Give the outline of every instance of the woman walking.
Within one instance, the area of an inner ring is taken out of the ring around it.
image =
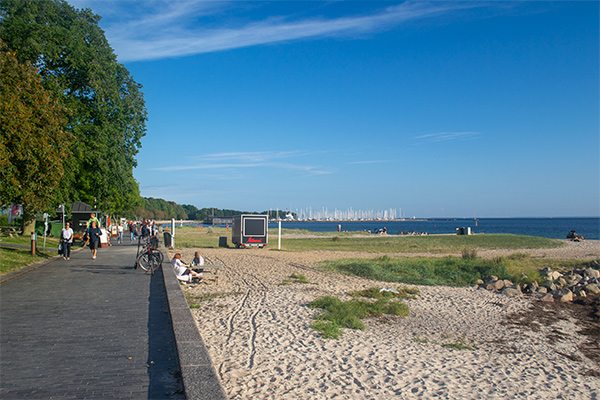
[[[71,246],[73,241],[73,231],[70,227],[70,223],[66,222],[65,226],[66,227],[61,230],[61,234],[60,238],[63,245],[63,257],[66,261],[70,259]]]
[[[100,245],[100,240],[101,232],[100,228],[97,227],[96,221],[92,221],[88,234],[89,236],[89,246],[91,250],[93,259],[96,259],[97,250]]]
[[[123,236],[124,230],[122,222],[121,224],[120,222],[117,229],[118,229],[117,243],[119,244],[123,244]]]

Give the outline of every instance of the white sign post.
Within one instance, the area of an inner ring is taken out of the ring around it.
[[[43,247],[45,251],[46,245],[46,238],[48,227],[48,214],[46,213],[43,214],[44,222],[44,240]]]
[[[279,221],[278,224],[278,250],[282,249],[281,248],[281,221]]]
[[[175,242],[175,220],[173,217],[171,220],[171,247],[174,248]]]

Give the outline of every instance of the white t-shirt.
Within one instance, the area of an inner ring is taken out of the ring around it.
[[[71,228],[65,229],[67,228],[63,228],[61,231],[61,235],[64,240],[68,242],[70,242],[72,241],[73,231]]]
[[[177,277],[177,279],[184,281],[191,281],[192,279],[192,275],[190,274],[184,275],[187,270],[187,269],[183,264],[180,259],[175,258],[170,261],[173,266],[174,271]]]

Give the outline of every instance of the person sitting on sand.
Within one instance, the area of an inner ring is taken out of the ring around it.
[[[196,266],[200,266],[204,265],[204,260],[203,258],[197,250],[194,255],[194,258],[191,265],[195,267]]]
[[[585,241],[584,237],[582,235],[578,235],[575,231],[576,230],[571,230],[567,235],[567,237],[566,238],[571,240],[572,241]]]
[[[171,261],[176,275],[178,280],[185,282],[191,282],[195,278],[202,279],[202,274],[193,271],[189,269],[190,265],[184,264],[181,260],[181,253],[176,253]]]

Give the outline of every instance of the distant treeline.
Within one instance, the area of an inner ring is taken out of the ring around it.
[[[241,214],[256,214],[258,213],[245,211],[213,208],[205,208],[199,209],[193,205],[184,204],[180,205],[172,201],[168,201],[161,199],[151,198],[143,198],[144,202],[143,207],[136,208],[136,216],[141,219],[149,219],[162,220],[174,218],[177,219],[204,221],[208,216],[223,217],[229,217]],[[282,218],[286,213],[282,211],[272,210],[259,213],[262,214],[270,214],[270,218],[276,218],[278,212]]]

